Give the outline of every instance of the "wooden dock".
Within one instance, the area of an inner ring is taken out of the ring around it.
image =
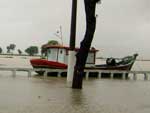
[[[114,74],[116,73],[118,74],[122,74],[122,79],[126,79],[126,74],[130,75],[128,74],[130,74],[131,77],[132,75],[133,80],[137,80],[137,78],[139,75],[143,77],[143,80],[148,80],[150,79],[149,75],[150,77],[150,71],[126,71],[110,70],[91,70],[87,69],[89,70],[85,70],[85,78],[87,81],[90,76],[90,73],[97,73],[97,78],[102,78],[102,73],[106,73],[110,74],[110,78],[112,79],[114,78]],[[65,69],[41,69],[25,68],[10,68],[2,67],[1,66],[0,71],[8,71],[12,72],[12,76],[15,77],[16,77],[16,73],[19,72],[27,72],[27,76],[30,77],[34,74],[31,74],[36,71],[44,71],[44,76],[42,77],[46,78],[49,72],[57,72],[57,77],[61,77],[62,75],[62,73],[67,73],[67,70]]]

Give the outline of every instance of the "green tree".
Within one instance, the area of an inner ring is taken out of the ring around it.
[[[10,48],[11,50],[15,50],[16,45],[14,44],[10,44]]]
[[[22,53],[22,52],[19,48],[18,51],[19,55],[23,54]]]
[[[47,44],[50,45],[60,45],[58,41],[54,40],[50,40],[50,42],[49,40]]]
[[[42,54],[46,52],[46,51],[45,47],[48,46],[53,46],[60,45],[60,43],[56,40],[52,40],[48,41],[45,45],[44,43],[41,48],[41,52]]]
[[[7,53],[10,53],[10,46],[5,47],[7,48]]]
[[[31,46],[29,47],[24,51],[28,54],[28,55],[33,56],[36,54],[38,54],[38,47],[36,46]]]
[[[41,52],[42,56],[46,56],[46,50],[45,46],[49,45],[50,46],[54,46],[59,45],[61,44],[57,41],[55,40],[51,40],[46,43],[47,44],[42,45],[41,50]]]
[[[2,49],[0,46],[0,54],[1,54],[3,50]]]
[[[10,53],[15,50],[16,45],[15,44],[11,44],[5,48],[7,48],[7,53]]]

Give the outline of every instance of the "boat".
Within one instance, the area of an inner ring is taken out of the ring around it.
[[[31,59],[30,62],[33,67],[33,68],[38,69],[67,69],[68,65],[68,59],[69,47],[58,45],[49,45],[47,44],[42,46],[42,58],[36,59]],[[106,64],[97,65],[95,64],[96,58],[96,53],[99,51],[93,47],[89,50],[89,51],[85,67],[85,69],[94,70],[125,70],[127,71],[131,69],[135,61],[138,54],[133,54],[135,55],[125,57],[121,59],[111,58],[107,58],[106,63]],[[44,71],[36,71],[39,75],[43,75]],[[101,75],[110,76],[110,74],[108,73],[104,73]],[[79,49],[80,48],[76,48],[75,51],[77,52]],[[115,74],[119,76],[121,75],[119,74]]]
[[[96,68],[103,70],[130,70],[131,69],[133,64],[134,64],[135,61],[137,56],[139,55],[137,54],[132,55],[134,56],[127,56],[123,58],[119,59],[115,58],[107,58],[106,63],[107,64],[100,65],[96,65]]]
[[[69,50],[70,48],[65,46],[59,45],[51,45],[47,44],[42,46],[42,58],[36,59],[31,59],[30,62],[33,67],[33,68],[38,69],[38,68],[43,69],[41,68],[47,69],[45,68],[52,69],[67,69],[68,65],[67,66],[68,62],[68,58]],[[99,51],[97,50],[96,49],[92,47],[89,52],[86,64],[86,67],[92,67],[95,65],[96,53]],[[35,71],[39,74],[41,75],[45,72],[41,71]],[[79,49],[80,48],[75,48],[76,53]]]
[[[96,66],[92,69],[104,70],[108,70],[123,71],[130,71],[138,55],[136,52],[135,54],[134,54],[131,56],[127,56],[123,58],[118,58],[120,59],[116,58],[107,58],[106,60],[106,64],[94,65]],[[122,78],[123,76],[123,74],[121,73],[114,73],[114,78]],[[101,76],[104,77],[111,77],[111,74],[110,73],[106,73],[105,72],[101,73]],[[128,78],[128,74],[125,74],[125,78],[127,79]]]

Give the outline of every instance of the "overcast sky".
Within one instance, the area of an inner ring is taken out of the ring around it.
[[[6,46],[12,43],[16,44],[16,49],[19,48],[24,49],[32,45],[40,46],[50,40],[54,39],[60,41],[60,39],[54,35],[59,28],[60,24],[62,26],[63,36],[63,41],[65,45],[69,45],[70,31],[71,0],[0,0],[0,46],[4,49],[6,49]],[[150,34],[149,29],[150,31],[150,0],[102,0],[102,4],[98,4],[96,14],[98,14],[97,22],[97,26],[95,34],[92,45],[93,46],[100,50],[98,56],[109,56],[120,57],[138,52],[140,58],[150,58]],[[84,5],[83,0],[78,0],[78,5],[77,28],[77,36],[76,41],[77,39],[76,45],[79,46],[80,41],[83,39],[85,31],[85,22]]]

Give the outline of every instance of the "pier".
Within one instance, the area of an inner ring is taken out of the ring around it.
[[[122,74],[121,80],[122,79],[126,79],[126,75],[130,75],[130,76],[133,80],[137,80],[139,75],[142,76],[143,80],[148,80],[150,79],[149,75],[150,77],[150,71],[122,71],[118,70],[120,71],[116,70],[97,70],[89,69],[85,69],[85,78],[87,81],[92,73],[96,73],[94,77],[97,77],[99,79],[104,77],[102,77],[103,73],[108,74],[109,74],[109,78],[112,79],[113,79],[116,73],[118,74]],[[57,77],[61,77],[63,76],[62,73],[67,73],[67,69],[46,69],[38,68],[40,69],[26,68],[10,68],[2,67],[1,66],[0,71],[7,71],[12,72],[12,77],[16,77],[17,72],[27,72],[27,77],[31,77],[33,76],[33,72],[38,71],[44,71],[44,73],[43,78],[47,78],[48,77],[48,73],[50,73],[55,72],[57,75]]]

